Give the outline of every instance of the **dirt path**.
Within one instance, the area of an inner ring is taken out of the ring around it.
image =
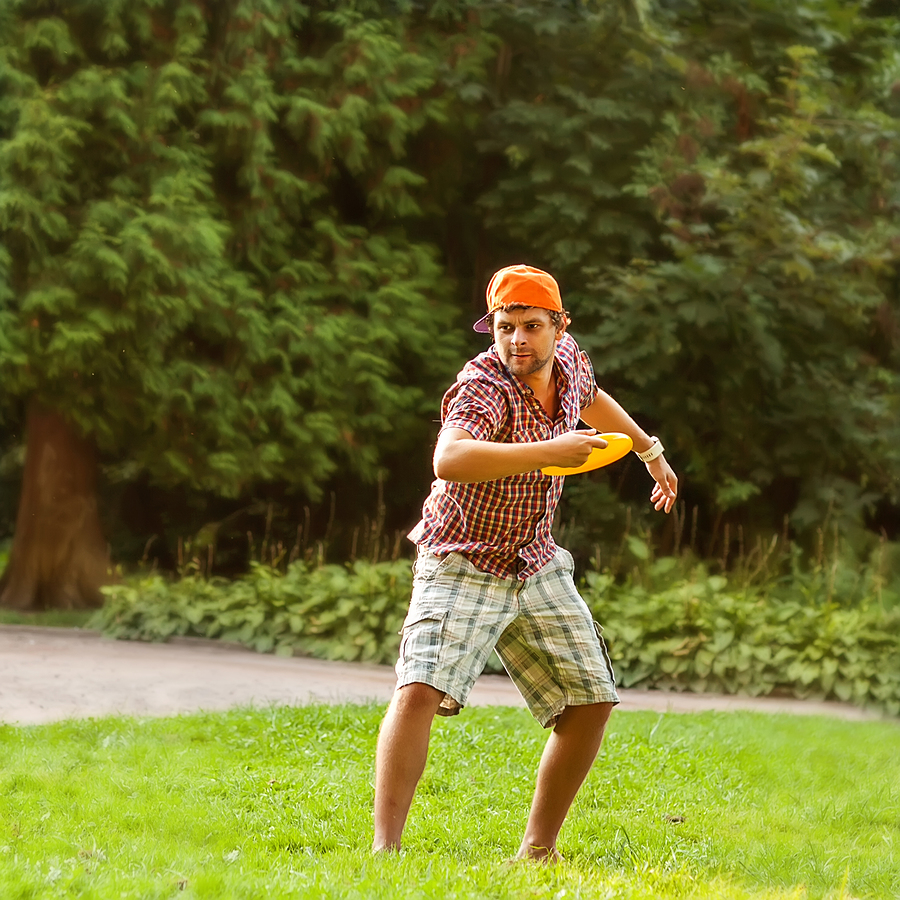
[[[392,667],[269,656],[215,641],[180,639],[164,645],[103,639],[98,633],[76,629],[0,626],[0,722],[23,725],[120,713],[141,716],[157,716],[205,710],[222,710],[238,705],[301,704],[313,702],[388,702],[394,687],[394,675]],[[623,690],[621,709],[681,712],[751,710],[773,713],[825,715],[855,720],[872,719],[878,716],[845,704],[773,698],[753,698],[708,694],[680,694],[655,691]],[[482,675],[470,696],[470,705],[524,705],[506,676]]]

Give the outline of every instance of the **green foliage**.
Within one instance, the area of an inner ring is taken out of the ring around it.
[[[235,581],[188,576],[173,583],[156,574],[104,589],[108,599],[93,622],[112,637],[156,641],[175,636],[197,636],[238,642],[259,651],[290,655],[295,652],[327,659],[387,663],[396,658],[411,582],[409,562],[403,560],[376,564],[360,560],[348,566],[330,565],[315,567],[296,562],[283,574],[268,566],[254,564],[249,575]]]
[[[80,0],[62,5],[11,0],[0,7],[0,421],[15,428],[29,397],[66,411],[101,448],[111,478],[255,499],[261,484],[315,498],[324,486],[370,481],[392,464],[391,518],[407,522],[421,494],[403,463],[431,440],[438,396],[463,360],[468,324],[495,265],[525,259],[557,274],[581,344],[592,353],[599,381],[665,441],[708,539],[724,519],[761,534],[780,530],[786,514],[796,532],[812,535],[829,508],[845,530],[895,524],[900,492],[900,303],[897,277],[900,103],[896,13],[883,3],[773,3],[768,0],[611,0],[601,3],[357,0],[339,2]],[[644,494],[643,471],[633,466],[609,495]],[[597,526],[612,535],[618,522],[607,515]]]
[[[900,128],[895,14],[878,19],[875,4],[778,4],[729,0],[628,4],[535,3],[494,5],[489,27],[503,39],[479,147],[493,177],[480,197],[493,259],[505,262],[524,257],[558,274],[580,343],[593,354],[598,379],[647,425],[661,432],[692,499],[703,508],[699,527],[707,533],[721,515],[769,533],[780,530],[785,514],[798,533],[811,534],[829,509],[847,531],[869,524],[878,501],[899,499],[900,303],[896,281],[898,169],[893,151]],[[623,487],[630,498],[644,491],[629,474]]]
[[[629,582],[617,585],[610,575],[589,572],[583,597],[609,635],[612,656],[622,685],[760,696],[784,691],[800,698],[835,698],[900,714],[900,608],[888,611],[873,600],[850,608],[833,599],[823,599],[825,587],[820,578],[810,578],[785,588],[736,590],[723,576],[705,576],[701,569],[690,578],[672,579],[672,560],[664,557],[652,567],[653,587]]]
[[[312,495],[339,463],[368,478],[375,475],[382,455],[424,435],[426,402],[456,367],[447,284],[433,247],[414,235],[424,177],[406,159],[410,142],[428,123],[444,123],[460,30],[435,28],[422,49],[411,49],[409,16],[369,15],[371,5],[246,2],[215,6],[184,0],[174,3],[79,0],[61,12],[51,5],[34,12],[26,2],[8,3],[0,59],[0,367],[6,402],[32,397],[66,412],[125,473],[143,470],[160,482],[235,494],[255,481],[282,479]]]
[[[900,597],[883,591],[879,573],[853,585],[850,571],[838,572],[835,566],[794,571],[793,578],[751,585],[708,574],[702,566],[687,572],[672,556],[650,561],[650,549],[633,534],[627,550],[640,565],[632,577],[617,581],[607,572],[588,571],[582,594],[610,641],[613,659],[623,685],[758,695],[784,691],[798,697],[835,698],[900,714]],[[299,653],[322,658],[390,663],[396,659],[400,633],[412,586],[408,561],[378,562],[357,561],[350,566],[293,564],[284,573],[257,563],[248,576],[232,582],[188,576],[172,583],[155,574],[104,589],[108,600],[92,622],[112,637],[155,641],[186,635],[237,641],[260,652]]]
[[[638,19],[632,3],[562,4],[548,0],[526,3],[493,3],[490,27],[504,42],[499,52],[492,97],[494,107],[483,123],[478,149],[499,171],[479,199],[496,256],[528,259],[554,273],[561,282],[567,305],[577,309],[583,284],[582,268],[625,261],[647,248],[655,228],[647,207],[625,191],[637,159],[636,153],[650,139],[678,75],[673,55],[657,45]]]
[[[900,498],[898,343],[895,324],[900,309],[895,280],[896,249],[900,244],[896,205],[900,174],[893,151],[900,127],[887,85],[896,67],[890,37],[899,27],[895,21],[850,20],[834,15],[829,47],[782,45],[780,61],[704,51],[690,61],[679,96],[653,141],[643,150],[630,190],[656,207],[666,252],[617,270],[596,271],[595,298],[583,308],[597,328],[582,341],[599,362],[600,378],[623,387],[622,396],[664,427],[705,507],[723,512],[740,507],[761,526],[777,529],[787,513],[796,528],[809,532],[831,510],[845,529],[860,525],[879,497]],[[721,28],[735,40],[742,26],[725,18]]]
[[[372,855],[372,764],[382,705],[312,705],[162,718],[103,718],[0,730],[0,833],[0,888],[5,898],[196,898],[200,900],[265,897],[271,900],[405,900],[561,898],[641,900],[833,900],[840,897],[895,898],[900,890],[896,820],[900,774],[896,724],[740,713],[676,715],[615,711],[607,729],[603,747],[562,829],[560,847],[566,861],[560,866],[509,865],[505,862],[517,849],[546,735],[522,709],[469,708],[461,716],[435,721],[429,755],[399,856]]]

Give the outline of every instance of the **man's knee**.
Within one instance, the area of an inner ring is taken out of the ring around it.
[[[409,714],[429,714],[433,716],[437,711],[446,693],[424,683],[415,682],[403,686],[397,689],[392,700],[392,704],[398,711]]]
[[[608,721],[615,704],[608,702],[591,704],[567,706],[559,718],[555,730],[560,733],[560,726],[563,726],[562,730],[574,729],[581,730],[585,729],[603,731]]]

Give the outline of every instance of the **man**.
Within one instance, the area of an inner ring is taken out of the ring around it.
[[[539,764],[535,793],[518,858],[558,859],[556,842],[562,823],[599,750],[606,722],[618,698],[605,646],[587,607],[574,586],[572,556],[554,543],[550,530],[565,478],[541,474],[542,466],[581,466],[593,448],[607,446],[597,432],[612,431],[628,434],[655,482],[650,501],[668,514],[676,498],[677,482],[657,438],[648,436],[614,400],[596,386],[590,362],[567,333],[568,318],[555,280],[547,273],[522,264],[498,270],[487,288],[488,314],[473,327],[493,335],[494,345],[467,364],[443,399],[441,428],[434,455],[435,482],[423,508],[423,518],[409,536],[418,546],[411,603],[402,631],[397,688],[380,731],[376,762],[374,850],[398,850],[415,789],[424,769],[433,716],[458,714],[494,646],[537,721],[553,729]]]

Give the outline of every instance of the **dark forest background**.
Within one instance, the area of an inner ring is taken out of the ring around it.
[[[900,165],[900,13],[892,2],[698,0],[296,2],[292,0],[12,0],[0,6],[0,545],[9,555],[0,604],[22,608],[91,605],[109,560],[127,570],[142,562],[173,570],[193,558],[206,573],[238,575],[251,560],[386,558],[410,552],[404,538],[428,492],[440,397],[466,359],[487,346],[469,325],[483,313],[485,285],[498,266],[525,261],[557,276],[578,342],[592,355],[598,381],[664,444],[683,486],[676,514],[663,519],[648,507],[649,477],[636,459],[569,481],[556,531],[580,562],[604,567],[628,533],[634,550],[730,561],[781,540],[813,555],[826,539],[862,566],[876,551],[900,572]]]

